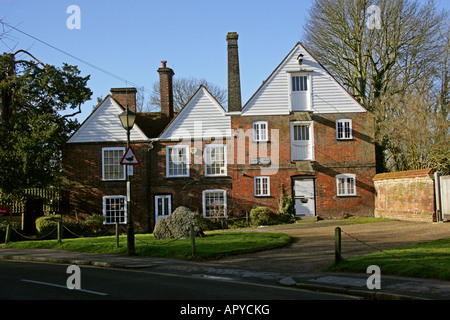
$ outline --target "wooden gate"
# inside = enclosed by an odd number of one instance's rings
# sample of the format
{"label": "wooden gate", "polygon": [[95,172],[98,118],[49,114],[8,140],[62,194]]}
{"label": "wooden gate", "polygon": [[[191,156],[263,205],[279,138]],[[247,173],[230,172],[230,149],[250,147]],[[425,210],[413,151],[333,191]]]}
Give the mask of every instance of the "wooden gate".
{"label": "wooden gate", "polygon": [[450,221],[450,176],[440,176],[439,174],[435,174],[435,179],[437,187],[436,198],[436,202],[437,212],[441,211],[441,216],[443,221]]}

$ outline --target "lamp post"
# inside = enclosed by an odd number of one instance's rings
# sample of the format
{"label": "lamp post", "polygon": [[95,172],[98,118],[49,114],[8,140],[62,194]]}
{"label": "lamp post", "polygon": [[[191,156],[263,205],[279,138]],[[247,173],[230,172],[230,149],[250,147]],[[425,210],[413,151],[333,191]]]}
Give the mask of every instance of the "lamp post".
{"label": "lamp post", "polygon": [[[130,202],[131,200],[131,183],[130,176],[128,173],[128,164],[126,168],[127,192],[127,254],[131,256],[131,255],[135,255],[135,245],[134,228]],[[127,150],[130,146],[130,132],[133,127],[136,117],[136,113],[129,110],[128,105],[126,110],[119,115],[120,120],[124,128],[127,132]]]}

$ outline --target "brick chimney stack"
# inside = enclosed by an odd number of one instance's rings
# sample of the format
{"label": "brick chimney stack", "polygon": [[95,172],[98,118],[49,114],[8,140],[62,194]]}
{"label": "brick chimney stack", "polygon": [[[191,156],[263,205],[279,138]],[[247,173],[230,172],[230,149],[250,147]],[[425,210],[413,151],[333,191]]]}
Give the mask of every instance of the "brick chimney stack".
{"label": "brick chimney stack", "polygon": [[112,95],[122,106],[126,108],[128,104],[128,108],[133,112],[136,112],[136,99],[137,89],[135,88],[113,88],[110,90]]}
{"label": "brick chimney stack", "polygon": [[160,87],[161,109],[161,116],[166,118],[172,119],[174,115],[173,92],[173,84],[172,79],[174,74],[173,70],[166,66],[167,61],[161,61],[162,67],[157,70],[160,76]]}
{"label": "brick chimney stack", "polygon": [[238,34],[234,32],[229,32],[226,37],[228,45],[228,111],[231,112],[236,111],[240,111],[242,106],[241,101],[240,69],[239,66],[238,43]]}

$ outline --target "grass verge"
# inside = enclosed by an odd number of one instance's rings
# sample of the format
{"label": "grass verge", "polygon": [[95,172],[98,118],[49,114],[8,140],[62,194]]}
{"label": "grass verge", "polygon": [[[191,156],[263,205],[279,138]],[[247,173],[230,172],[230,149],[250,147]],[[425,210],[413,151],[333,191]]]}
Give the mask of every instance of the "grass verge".
{"label": "grass verge", "polygon": [[[290,238],[287,234],[281,233],[251,232],[206,232],[206,237],[198,237],[195,239],[196,251],[195,257],[192,256],[192,247],[190,239],[165,240],[158,240],[151,234],[135,234],[135,250],[137,255],[141,256],[186,259],[205,259],[223,255],[260,250],[281,246],[289,242]],[[126,254],[127,246],[126,235],[120,236],[119,247],[116,249],[116,240],[115,236],[88,238],[64,239],[61,244],[55,240],[11,242],[4,246],[6,248],[34,248],[68,250],[95,253],[106,253]]]}
{"label": "grass verge", "polygon": [[424,242],[412,245],[374,253],[356,258],[342,261],[341,263],[330,266],[328,271],[359,272],[366,272],[369,265],[375,265],[380,266],[381,274],[385,274],[409,277],[427,278],[431,278],[450,281],[450,238]]}

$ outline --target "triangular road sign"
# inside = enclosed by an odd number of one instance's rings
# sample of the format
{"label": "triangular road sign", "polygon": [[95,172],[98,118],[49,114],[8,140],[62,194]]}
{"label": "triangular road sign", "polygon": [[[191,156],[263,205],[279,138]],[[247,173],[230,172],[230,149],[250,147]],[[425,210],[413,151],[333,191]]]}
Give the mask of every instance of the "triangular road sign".
{"label": "triangular road sign", "polygon": [[127,150],[122,159],[120,163],[122,165],[140,165],[140,162],[136,156],[133,150],[130,145]]}

